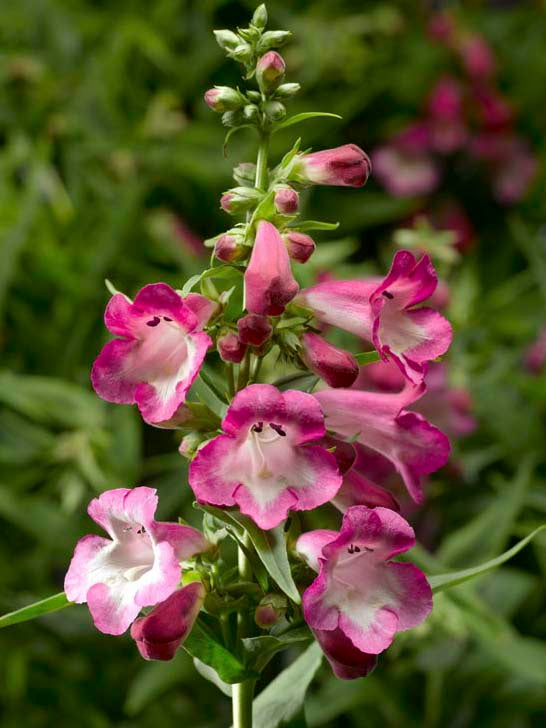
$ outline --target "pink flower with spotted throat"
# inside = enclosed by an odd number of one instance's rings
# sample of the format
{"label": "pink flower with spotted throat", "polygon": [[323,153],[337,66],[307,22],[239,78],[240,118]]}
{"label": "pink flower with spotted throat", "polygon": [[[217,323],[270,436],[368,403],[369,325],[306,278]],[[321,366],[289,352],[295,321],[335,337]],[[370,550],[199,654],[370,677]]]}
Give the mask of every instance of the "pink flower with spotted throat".
{"label": "pink flower with spotted throat", "polygon": [[222,423],[223,433],[200,449],[189,467],[189,482],[199,502],[222,506],[239,506],[241,512],[251,517],[261,529],[272,529],[287,517],[289,510],[310,510],[334,498],[341,484],[341,476],[334,456],[319,444],[312,443],[325,435],[324,417],[317,401],[311,394],[290,390],[282,392],[270,384],[252,384],[236,394]]}
{"label": "pink flower with spotted throat", "polygon": [[107,532],[110,538],[94,535],[86,535],[77,544],[64,583],[67,599],[77,603],[87,603],[96,627],[103,633],[117,635],[125,632],[143,607],[155,605],[165,600],[177,589],[181,576],[181,562],[209,549],[210,545],[199,531],[189,526],[155,521],[154,517],[158,502],[156,490],[148,487],[139,487],[132,489],[123,488],[107,491],[91,501],[88,508],[89,516]]}
{"label": "pink flower with spotted throat", "polygon": [[388,275],[382,280],[375,278],[363,280],[325,282],[302,291],[298,298],[301,304],[310,308],[320,322],[339,327],[373,343],[383,361],[393,360],[408,380],[416,384],[422,381],[426,368],[426,363],[445,353],[451,344],[452,332],[451,325],[444,317],[432,308],[417,306],[431,296],[437,287],[438,279],[429,257],[424,255],[418,262],[410,251],[397,251]]}
{"label": "pink flower with spotted throat", "polygon": [[296,548],[299,554],[319,575],[303,595],[304,617],[325,652],[336,675],[343,679],[351,679],[368,674],[375,665],[375,657],[390,646],[396,633],[416,627],[426,619],[432,608],[432,592],[424,574],[414,564],[393,562],[392,557],[405,552],[415,545],[415,536],[412,528],[400,515],[391,510],[380,507],[371,509],[364,506],[355,506],[346,511],[340,532],[321,530],[305,533],[299,537]]}
{"label": "pink flower with spotted throat", "polygon": [[119,337],[107,343],[93,364],[91,380],[96,393],[107,401],[122,404],[136,404],[146,422],[156,424],[170,420],[184,403],[188,391],[198,374],[206,353],[212,342],[209,336],[201,330],[213,312],[215,304],[199,294],[191,294],[184,299],[166,283],[155,283],[142,287],[132,303],[124,294],[117,293],[110,299],[105,312],[105,323],[108,330]]}

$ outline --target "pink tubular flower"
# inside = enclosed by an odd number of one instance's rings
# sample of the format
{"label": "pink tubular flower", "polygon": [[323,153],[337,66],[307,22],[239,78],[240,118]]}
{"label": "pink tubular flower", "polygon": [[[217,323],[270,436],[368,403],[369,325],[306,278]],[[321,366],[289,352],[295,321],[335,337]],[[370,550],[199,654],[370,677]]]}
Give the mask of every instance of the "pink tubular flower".
{"label": "pink tubular flower", "polygon": [[154,521],[158,500],[155,488],[139,487],[133,489],[116,489],[105,492],[91,501],[88,510],[90,517],[108,533],[110,539],[95,535],[86,535],[78,543],[65,578],[64,587],[68,600],[78,603],[87,603],[97,629],[104,633],[116,635],[124,633],[143,607],[157,604],[168,598],[177,588],[181,575],[180,562],[209,549],[210,545],[199,531],[189,526]]}
{"label": "pink tubular flower", "polygon": [[462,93],[461,88],[457,80],[448,76],[441,78],[432,91],[428,102],[429,124],[432,148],[442,154],[449,154],[460,148],[467,139],[468,132],[463,117],[462,100]]}
{"label": "pink tubular flower", "polygon": [[424,574],[414,564],[393,562],[391,558],[408,550],[416,543],[413,529],[399,514],[382,507],[371,509],[364,506],[355,506],[346,511],[340,532],[320,530],[302,534],[297,543],[297,552],[319,575],[303,595],[303,608],[305,620],[315,633],[338,677],[349,679],[367,674],[374,666],[373,657],[388,648],[397,632],[407,630],[421,624],[432,610],[432,592]]}
{"label": "pink tubular flower", "polygon": [[368,156],[361,148],[354,144],[347,144],[339,147],[309,154],[300,154],[294,167],[297,181],[304,184],[362,187],[366,182],[371,172],[371,162]]}
{"label": "pink tubular flower", "polygon": [[245,306],[250,313],[264,315],[277,316],[282,314],[287,303],[291,301],[297,293],[299,287],[292,274],[289,256],[281,236],[277,229],[269,222],[262,220],[259,224],[249,263],[244,275],[245,297]]}
{"label": "pink tubular flower", "polygon": [[246,346],[240,339],[235,332],[229,331],[220,336],[217,341],[217,346],[218,352],[222,360],[226,362],[237,363],[241,362],[246,352]]}
{"label": "pink tubular flower", "polygon": [[307,262],[315,250],[316,246],[314,240],[307,234],[295,231],[290,231],[292,232],[285,233],[283,237],[288,251],[289,257],[296,262],[304,264],[303,263]]}
{"label": "pink tubular flower", "polygon": [[325,381],[330,387],[350,387],[358,376],[359,370],[358,364],[353,355],[331,344],[315,333],[307,332],[302,337],[304,352],[304,358],[309,368]]}
{"label": "pink tubular flower", "polygon": [[376,278],[360,281],[338,281],[322,283],[302,291],[298,299],[303,305],[311,308],[319,321],[344,329],[373,343],[384,362],[391,358],[409,381],[416,383],[422,380],[427,362],[445,353],[451,344],[452,330],[448,321],[436,311],[426,307],[414,307],[431,296],[437,285],[437,277],[429,257],[424,255],[417,263],[411,251],[397,251],[388,275],[381,281]]}
{"label": "pink tubular flower", "polygon": [[419,504],[424,499],[421,484],[422,476],[433,472],[445,465],[449,457],[450,447],[448,438],[419,414],[407,411],[406,407],[418,399],[426,389],[422,383],[419,387],[409,387],[397,394],[372,393],[348,389],[331,389],[320,391],[315,394],[325,416],[328,430],[343,438],[357,441],[390,460],[402,477],[411,496]]}
{"label": "pink tubular flower", "polygon": [[173,658],[177,650],[190,632],[203,604],[205,596],[205,588],[201,582],[193,582],[174,592],[163,602],[157,606],[147,615],[134,621],[131,627],[131,636],[135,641],[142,657],[147,660],[156,660],[167,661]]}
{"label": "pink tubular flower", "polygon": [[400,510],[399,504],[390,492],[375,483],[359,472],[354,468],[344,474],[342,486],[332,501],[333,505],[342,512],[355,505],[365,505],[369,507],[375,507],[379,506],[391,509],[396,511]]}
{"label": "pink tubular flower", "polygon": [[328,501],[335,495],[341,484],[341,478],[334,456],[323,447],[311,443],[325,435],[324,417],[317,402],[312,395],[297,391],[282,392],[268,384],[252,384],[236,394],[222,423],[224,434],[217,437],[200,449],[189,467],[189,482],[199,502],[223,506],[239,506],[241,512],[251,517],[261,529],[272,529],[286,518],[289,510],[310,510]]}
{"label": "pink tubular flower", "polygon": [[372,157],[375,174],[389,193],[396,197],[408,197],[426,195],[433,191],[438,185],[440,178],[440,172],[435,162],[427,152],[409,152],[392,144],[388,144],[373,150]]}
{"label": "pink tubular flower", "polygon": [[151,424],[170,420],[185,400],[187,392],[197,375],[208,349],[212,343],[209,335],[199,330],[212,311],[205,297],[194,294],[184,299],[166,283],[149,284],[141,289],[132,304],[123,294],[116,294],[110,299],[105,312],[105,325],[111,333],[120,337],[106,344],[93,364],[91,380],[96,393],[107,401],[123,404],[137,404],[144,419]]}

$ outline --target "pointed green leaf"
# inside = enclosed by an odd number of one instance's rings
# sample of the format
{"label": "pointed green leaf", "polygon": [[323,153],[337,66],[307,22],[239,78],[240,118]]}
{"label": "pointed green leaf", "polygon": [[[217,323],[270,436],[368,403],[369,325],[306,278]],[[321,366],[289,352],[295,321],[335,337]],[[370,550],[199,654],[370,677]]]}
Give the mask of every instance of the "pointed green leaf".
{"label": "pointed green leaf", "polygon": [[73,603],[68,601],[64,592],[61,592],[15,611],[6,614],[0,617],[0,628],[31,620],[41,616],[64,608],[72,605]]}
{"label": "pointed green leaf", "polygon": [[227,406],[216,394],[204,380],[200,375],[194,382],[191,389],[191,393],[193,394],[216,415],[222,420],[225,415],[227,410]]}
{"label": "pointed green leaf", "polygon": [[335,230],[339,227],[340,223],[338,222],[332,223],[324,221],[308,220],[299,223],[294,227],[299,231],[303,232],[312,231],[331,231]]}
{"label": "pointed green leaf", "polygon": [[198,620],[194,625],[190,633],[183,644],[184,649],[193,657],[212,668],[223,682],[230,684],[241,682],[256,675],[250,671],[228,650],[224,647],[212,636],[204,625]]}
{"label": "pointed green leaf", "polygon": [[253,704],[253,725],[271,728],[304,726],[302,711],[307,690],[322,661],[322,652],[318,643],[314,642],[287,668],[279,675],[258,695]]}
{"label": "pointed green leaf", "polygon": [[284,533],[284,523],[271,530],[263,531],[249,518],[237,512],[230,512],[231,517],[246,530],[257,553],[271,577],[288,597],[298,605],[301,601],[300,594],[292,577]]}
{"label": "pointed green leaf", "polygon": [[281,130],[310,119],[320,117],[327,117],[339,119],[343,119],[340,115],[326,112],[303,112],[290,117],[279,124],[274,128],[272,133],[275,133]]}
{"label": "pointed green leaf", "polygon": [[451,587],[465,582],[488,572],[503,564],[522,550],[537,534],[546,529],[546,523],[536,529],[510,549],[499,556],[480,565],[470,568],[446,574],[438,575],[427,577],[434,593],[436,593]]}
{"label": "pointed green leaf", "polygon": [[214,668],[204,663],[194,656],[193,660],[195,668],[200,675],[215,685],[222,693],[228,697],[232,698],[232,690],[230,685],[222,680]]}

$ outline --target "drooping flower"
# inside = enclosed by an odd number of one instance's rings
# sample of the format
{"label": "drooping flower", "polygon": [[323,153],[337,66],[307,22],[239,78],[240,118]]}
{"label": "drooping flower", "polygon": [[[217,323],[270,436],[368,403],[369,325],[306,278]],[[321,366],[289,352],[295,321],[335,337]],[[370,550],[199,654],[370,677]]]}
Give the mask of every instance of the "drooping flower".
{"label": "drooping flower", "polygon": [[358,376],[359,370],[358,364],[354,356],[348,352],[332,344],[313,332],[306,332],[302,337],[304,356],[305,361],[311,370],[323,379],[331,387],[350,387]]}
{"label": "drooping flower", "polygon": [[317,392],[314,396],[318,401],[326,418],[326,428],[341,439],[354,440],[379,453],[392,462],[404,481],[411,496],[415,502],[420,503],[424,499],[421,484],[423,476],[435,471],[447,463],[450,450],[449,440],[443,433],[418,414],[405,409],[424,393],[426,387],[422,384],[418,387],[407,387],[398,394],[364,392],[351,389],[330,389]]}
{"label": "drooping flower", "polygon": [[145,616],[135,620],[131,627],[131,636],[135,641],[140,653],[144,659],[167,661],[173,658],[177,650],[184,641],[191,630],[203,604],[205,596],[205,588],[201,582],[193,582],[174,592],[165,600]]}
{"label": "drooping flower", "polygon": [[340,532],[321,530],[304,533],[297,541],[297,552],[319,575],[303,595],[304,618],[316,635],[337,676],[348,680],[368,674],[375,665],[374,658],[390,646],[396,633],[415,627],[426,619],[432,608],[432,592],[424,574],[412,564],[390,561],[393,557],[410,549],[416,543],[413,529],[400,515],[389,509],[355,506],[346,511]]}
{"label": "drooping flower", "polygon": [[437,286],[437,277],[429,257],[424,255],[417,263],[411,252],[403,250],[396,253],[390,271],[384,279],[370,278],[365,280],[325,282],[302,291],[298,299],[303,305],[311,308],[319,321],[344,329],[373,343],[384,362],[393,359],[408,380],[417,383],[422,380],[427,362],[445,353],[451,343],[452,329],[448,321],[436,311],[427,307],[415,308],[432,294]]}
{"label": "drooping flower", "polygon": [[110,299],[105,312],[105,323],[108,330],[119,337],[107,343],[93,364],[91,380],[96,393],[107,401],[123,404],[137,404],[144,419],[153,424],[171,419],[185,400],[187,393],[198,373],[207,351],[212,342],[209,336],[200,330],[211,313],[210,300],[194,293],[184,299],[166,283],[149,284],[140,290],[132,303],[123,294],[117,293]]}
{"label": "drooping flower", "polygon": [[304,153],[297,156],[292,169],[293,179],[302,184],[308,184],[342,186],[361,187],[365,184],[371,172],[371,162],[368,156],[361,148],[354,144],[348,144],[338,147],[308,154]]}
{"label": "drooping flower", "polygon": [[299,287],[292,274],[288,252],[280,234],[273,224],[263,220],[259,222],[255,241],[248,266],[244,276],[245,298],[245,305],[249,313],[273,316],[278,316],[282,314],[287,303],[291,301],[297,293]]}
{"label": "drooping flower", "polygon": [[328,501],[335,495],[341,484],[341,478],[334,456],[323,447],[312,443],[325,435],[324,417],[316,399],[311,395],[298,391],[281,392],[270,384],[252,384],[236,394],[222,423],[225,434],[220,435],[201,448],[190,465],[189,482],[199,502],[223,506],[239,506],[241,512],[248,515],[263,529],[272,529],[286,518],[289,510],[310,510]]}
{"label": "drooping flower", "polygon": [[167,599],[177,588],[181,575],[180,562],[209,549],[210,545],[199,531],[189,526],[155,521],[154,517],[158,500],[155,488],[138,487],[133,489],[116,489],[105,492],[91,501],[88,510],[90,517],[107,532],[110,538],[93,535],[84,536],[78,543],[65,578],[64,587],[68,600],[78,603],[87,603],[97,629],[104,633],[116,635],[125,632],[143,607],[155,605]]}

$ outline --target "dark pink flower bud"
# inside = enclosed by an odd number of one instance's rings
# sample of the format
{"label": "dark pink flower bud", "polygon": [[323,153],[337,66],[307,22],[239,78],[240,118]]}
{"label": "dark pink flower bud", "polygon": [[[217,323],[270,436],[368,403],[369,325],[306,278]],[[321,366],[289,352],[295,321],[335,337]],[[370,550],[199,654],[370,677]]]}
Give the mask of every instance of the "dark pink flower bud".
{"label": "dark pink flower bud", "polygon": [[494,74],[496,65],[493,52],[484,38],[478,34],[470,34],[463,37],[459,50],[462,61],[470,77],[476,79],[488,79]]}
{"label": "dark pink flower bud", "polygon": [[312,332],[307,332],[302,337],[305,361],[309,367],[313,371],[332,387],[341,387],[348,388],[353,384],[359,374],[359,368],[356,359],[349,353],[331,344],[318,335]]}
{"label": "dark pink flower bud", "polygon": [[301,155],[294,169],[297,181],[310,184],[360,187],[365,184],[371,172],[371,162],[367,154],[355,144],[347,144],[333,149],[329,149],[314,153]]}
{"label": "dark pink flower bud", "polygon": [[256,68],[256,75],[260,88],[264,91],[271,91],[281,84],[285,74],[285,63],[281,55],[275,51],[269,51],[259,59]]}
{"label": "dark pink flower bud", "polygon": [[267,629],[273,626],[283,617],[286,612],[287,606],[287,600],[283,595],[277,594],[269,594],[262,598],[255,611],[255,621],[258,626],[264,629]]}
{"label": "dark pink flower bud", "polygon": [[246,345],[242,343],[240,339],[235,332],[230,331],[220,336],[217,341],[217,346],[218,352],[222,360],[226,362],[237,363],[241,362],[246,352]]}
{"label": "dark pink flower bud", "polygon": [[213,110],[219,113],[223,113],[227,111],[233,111],[239,109],[243,104],[245,100],[238,91],[230,87],[224,86],[217,86],[207,91],[204,96],[205,103]]}
{"label": "dark pink flower bud", "polygon": [[264,315],[277,316],[282,314],[287,303],[292,300],[298,291],[299,287],[292,274],[288,253],[281,236],[277,229],[269,222],[262,220],[259,224],[249,263],[244,276],[245,296],[245,307],[251,313]]}
{"label": "dark pink flower bud", "polygon": [[339,679],[350,680],[367,676],[376,668],[378,658],[376,654],[370,654],[358,649],[339,627],[333,630],[322,630],[316,629],[312,630],[314,635],[321,647],[334,673]]}
{"label": "dark pink flower bud", "polygon": [[290,258],[295,261],[301,263],[305,263],[311,256],[315,250],[316,246],[313,240],[310,236],[300,232],[295,231],[284,234],[284,239]]}
{"label": "dark pink flower bud", "polygon": [[264,316],[253,314],[249,314],[238,320],[237,325],[239,333],[239,338],[241,343],[258,347],[263,345],[271,336],[273,329],[268,319]]}
{"label": "dark pink flower bud", "polygon": [[244,246],[242,245],[239,237],[226,233],[217,239],[214,249],[214,253],[216,258],[224,262],[233,262],[239,260],[245,256],[246,251]]}
{"label": "dark pink flower bud", "polygon": [[193,582],[183,588],[176,591],[144,617],[138,619],[131,625],[131,636],[135,641],[142,657],[147,660],[172,660],[178,648],[188,635],[197,617],[203,603],[206,591],[200,582]]}
{"label": "dark pink flower bud", "polygon": [[290,187],[281,187],[276,190],[274,198],[274,204],[278,213],[291,215],[298,211],[299,201],[299,196],[297,192]]}

